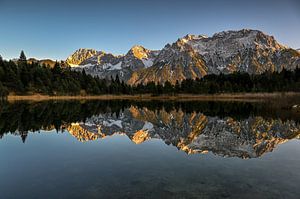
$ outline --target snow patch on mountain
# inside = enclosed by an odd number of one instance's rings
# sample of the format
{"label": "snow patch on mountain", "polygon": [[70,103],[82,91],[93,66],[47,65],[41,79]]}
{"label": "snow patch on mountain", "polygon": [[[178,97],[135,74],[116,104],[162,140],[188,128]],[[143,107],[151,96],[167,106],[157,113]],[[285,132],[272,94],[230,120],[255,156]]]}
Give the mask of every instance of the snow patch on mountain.
{"label": "snow patch on mountain", "polygon": [[[122,62],[118,62],[120,63],[114,64],[114,65],[110,63],[106,63],[102,65],[102,68],[105,70],[121,70],[122,68],[121,69]],[[94,65],[89,65],[92,66]]]}
{"label": "snow patch on mountain", "polygon": [[153,130],[154,126],[151,122],[147,122],[147,120],[142,128],[142,130],[144,130],[149,131],[154,130],[154,128]]}
{"label": "snow patch on mountain", "polygon": [[110,119],[107,121],[103,121],[103,125],[109,127],[113,126],[114,125],[119,126],[117,127],[122,128],[122,121],[120,120],[114,120]]}
{"label": "snow patch on mountain", "polygon": [[110,65],[112,66],[107,70],[121,70],[122,68],[121,69],[122,62],[120,62],[114,65]]}
{"label": "snow patch on mountain", "polygon": [[217,33],[210,37],[202,35],[193,35],[189,34],[171,44],[167,44],[162,50],[149,50],[139,45],[134,46],[124,55],[115,56],[115,55],[91,49],[79,49],[67,59],[67,63],[75,70],[79,71],[85,69],[86,73],[101,78],[114,78],[118,75],[121,80],[130,84],[135,84],[151,82],[161,83],[168,81],[175,85],[176,80],[181,81],[187,78],[195,79],[200,78],[208,74],[218,74],[222,73],[226,74],[236,72],[245,72],[251,74],[259,74],[268,71],[280,71],[284,68],[291,70],[299,67],[300,59],[299,49],[297,51],[280,44],[275,40],[273,36],[269,36],[258,30],[243,29],[238,31],[225,31]]}
{"label": "snow patch on mountain", "polygon": [[79,65],[75,64],[68,63],[69,66],[72,67],[79,67]]}
{"label": "snow patch on mountain", "polygon": [[72,67],[77,67],[84,68],[93,66],[90,62],[89,64],[81,65],[74,66]]}
{"label": "snow patch on mountain", "polygon": [[153,63],[154,59],[142,59],[142,61],[145,67],[147,68],[153,65]]}

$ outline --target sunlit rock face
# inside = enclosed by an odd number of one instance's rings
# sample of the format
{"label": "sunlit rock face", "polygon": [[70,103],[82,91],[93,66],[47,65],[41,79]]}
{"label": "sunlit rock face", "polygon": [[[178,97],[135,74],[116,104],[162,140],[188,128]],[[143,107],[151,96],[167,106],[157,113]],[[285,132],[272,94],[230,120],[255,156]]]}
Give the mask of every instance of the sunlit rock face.
{"label": "sunlit rock face", "polygon": [[163,82],[168,81],[175,85],[177,80],[181,81],[188,78],[196,79],[194,78],[200,78],[206,75],[208,70],[202,57],[188,45],[179,40],[171,45],[167,45],[158,55],[154,62],[154,66],[141,70],[134,72],[128,82],[130,84],[137,84],[142,83],[144,84],[152,81],[158,83],[165,83]]}
{"label": "sunlit rock face", "polygon": [[78,66],[79,65],[86,60],[91,57],[96,56],[103,54],[105,54],[101,51],[97,51],[93,49],[85,49],[81,48],[77,50],[71,55],[66,59],[66,62],[69,66],[74,67]]}
{"label": "sunlit rock face", "polygon": [[159,51],[154,50],[150,50],[145,48],[144,47],[139,45],[136,45],[132,47],[123,58],[124,62],[123,64],[123,68],[129,68],[133,71],[139,70],[140,69],[147,68],[153,65],[153,61],[154,61],[159,52]]}
{"label": "sunlit rock face", "polygon": [[214,34],[211,38],[201,35],[187,35],[179,39],[175,42],[171,44],[167,44],[162,50],[158,51],[149,50],[139,45],[134,46],[124,55],[114,55],[91,49],[79,49],[65,61],[66,63],[74,69],[80,71],[85,69],[86,73],[103,78],[110,78],[118,75],[120,79],[130,84],[135,85],[140,83],[145,84],[149,82],[163,83],[168,81],[174,84],[183,80],[189,78],[193,79],[202,77],[208,74],[218,74],[222,73],[226,74],[238,71],[253,74],[259,74],[268,71],[280,71],[284,68],[290,70],[300,67],[300,52],[280,44],[271,36],[267,35],[260,31],[256,30],[243,29],[238,31],[226,31]]}
{"label": "sunlit rock face", "polygon": [[99,138],[103,137],[103,135],[98,131],[98,127],[95,125],[91,125],[75,123],[71,123],[70,125],[67,125],[67,131],[79,141],[84,142],[98,139]]}
{"label": "sunlit rock face", "polygon": [[134,73],[128,83],[133,84],[145,83],[153,81],[160,82],[169,81],[173,84],[177,81],[181,81],[187,78],[200,78],[208,74],[218,74],[222,73],[227,74],[237,71],[244,72],[251,74],[259,74],[268,71],[280,71],[284,68],[292,70],[300,66],[300,53],[295,50],[279,44],[272,36],[267,35],[260,31],[244,29],[239,31],[228,31],[217,33],[210,37],[191,35],[186,35],[185,37],[178,39],[175,43],[166,45],[161,51],[151,67]]}
{"label": "sunlit rock face", "polygon": [[265,153],[273,150],[277,145],[285,142],[292,138],[294,138],[300,134],[299,125],[289,121],[285,122],[278,120],[265,120],[259,116],[241,121],[236,121],[231,118],[226,118],[222,119],[216,118],[210,118],[208,123],[198,136],[191,141],[189,140],[184,144],[182,149],[189,153],[196,153],[206,151],[210,151],[216,154],[224,156],[247,158],[251,158],[258,157]]}
{"label": "sunlit rock face", "polygon": [[81,49],[77,50],[74,54],[69,57],[66,62],[71,66],[73,70],[81,71],[84,69],[86,73],[91,75],[109,79],[112,77],[114,78],[118,75],[121,80],[127,81],[131,76],[133,71],[135,71],[152,66],[154,60],[159,51],[155,51],[149,50],[141,46],[136,45],[131,48],[126,55],[114,55],[110,53],[105,53],[101,51],[97,51],[89,49]]}
{"label": "sunlit rock face", "polygon": [[149,134],[147,130],[140,130],[138,131],[133,135],[132,140],[134,143],[139,144],[140,144],[149,139],[150,139],[150,138]]}
{"label": "sunlit rock face", "polygon": [[185,113],[180,110],[175,110],[168,112],[164,110],[156,111],[152,111],[146,108],[139,109],[133,106],[125,110],[119,117],[109,114],[101,114],[87,119],[85,123],[76,124],[76,128],[72,127],[71,134],[78,138],[82,139],[82,137],[94,139],[116,134],[126,134],[134,143],[139,144],[152,138],[157,138],[163,140],[166,144],[170,144],[189,154],[211,152],[218,155],[228,157],[252,158],[259,157],[265,153],[273,150],[278,145],[291,139],[299,137],[300,131],[300,125],[292,121],[283,121],[279,119],[265,119],[261,117],[251,117],[239,120],[229,117],[224,118],[205,116],[204,114],[195,112],[189,113]]}

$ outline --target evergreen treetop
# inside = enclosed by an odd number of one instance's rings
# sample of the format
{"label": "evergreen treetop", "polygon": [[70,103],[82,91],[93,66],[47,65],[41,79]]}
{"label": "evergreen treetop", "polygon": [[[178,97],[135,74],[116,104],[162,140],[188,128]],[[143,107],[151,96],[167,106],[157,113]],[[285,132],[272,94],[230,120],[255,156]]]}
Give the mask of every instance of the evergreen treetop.
{"label": "evergreen treetop", "polygon": [[26,61],[27,59],[23,50],[22,50],[20,54],[19,61]]}

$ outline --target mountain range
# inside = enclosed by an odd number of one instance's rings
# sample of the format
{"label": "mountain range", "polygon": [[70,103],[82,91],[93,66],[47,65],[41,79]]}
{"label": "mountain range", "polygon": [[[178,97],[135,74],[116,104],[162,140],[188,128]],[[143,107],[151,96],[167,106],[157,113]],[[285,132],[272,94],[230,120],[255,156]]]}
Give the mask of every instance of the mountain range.
{"label": "mountain range", "polygon": [[140,144],[150,139],[162,139],[167,145],[172,145],[189,154],[211,152],[220,156],[246,158],[255,158],[271,151],[279,145],[295,138],[299,138],[300,130],[300,125],[293,121],[283,121],[279,119],[268,119],[258,116],[252,116],[242,119],[236,119],[229,117],[208,116],[202,113],[186,113],[180,110],[175,110],[168,112],[164,110],[158,111],[153,111],[146,108],[140,108],[132,106],[121,113],[119,117],[110,113],[105,113],[86,118],[86,122],[79,122],[68,124],[65,127],[70,134],[80,141],[86,141],[100,139],[117,134],[121,135],[125,135],[136,144]]}
{"label": "mountain range", "polygon": [[[151,109],[144,107],[133,105],[116,112],[111,112],[111,108],[103,108],[100,113],[86,117],[82,120],[75,119],[78,115],[73,113],[73,109],[69,109],[72,113],[67,114],[64,112],[61,116],[71,119],[72,122],[62,121],[56,110],[68,110],[67,106],[57,105],[55,101],[56,105],[48,106],[33,104],[34,110],[41,110],[47,112],[54,107],[58,108],[48,114],[47,120],[42,120],[34,125],[30,123],[28,126],[20,125],[16,131],[7,132],[3,129],[9,129],[9,125],[1,129],[0,139],[7,133],[21,137],[24,143],[29,133],[41,133],[32,129],[38,129],[49,132],[55,132],[54,130],[62,129],[62,132],[67,132],[74,136],[78,141],[85,142],[93,140],[99,140],[116,135],[120,135],[127,136],[134,144],[140,144],[152,139],[159,139],[165,143],[189,154],[206,153],[210,152],[220,156],[228,157],[251,158],[257,158],[268,152],[272,151],[280,145],[293,139],[300,139],[300,123],[296,120],[265,116],[260,116],[255,114],[241,117],[232,116],[226,114],[222,116],[198,111],[186,111],[182,109]],[[79,106],[85,109],[90,106],[81,105]],[[7,118],[5,111],[1,118]],[[11,121],[15,117],[13,116],[6,121]],[[13,129],[18,125],[11,124]],[[13,108],[18,107],[13,104]],[[28,114],[24,111],[23,114]],[[22,121],[17,124],[22,124]],[[22,108],[25,107],[23,103]],[[53,121],[57,124],[52,123]]]}
{"label": "mountain range", "polygon": [[174,84],[179,81],[189,78],[193,79],[200,78],[208,74],[227,74],[235,72],[245,72],[251,74],[260,74],[267,71],[273,72],[276,71],[280,72],[282,69],[293,70],[300,66],[300,52],[279,43],[272,37],[258,30],[243,29],[236,31],[225,31],[217,33],[210,37],[199,35],[187,35],[179,39],[174,43],[165,45],[164,49],[158,50],[150,50],[138,45],[134,46],[124,55],[115,55],[92,49],[79,49],[66,59],[66,63],[74,70],[81,71],[84,69],[86,73],[103,78],[115,78],[117,74],[120,79],[132,85],[136,85],[140,83],[145,84],[149,82],[163,83],[168,81]]}
{"label": "mountain range", "polygon": [[130,79],[133,72],[152,66],[155,59],[160,51],[155,51],[149,50],[141,46],[136,45],[129,50],[126,55],[118,55],[116,56],[110,53],[106,53],[102,51],[98,51],[91,49],[79,49],[73,53],[70,57],[67,58],[66,63],[74,69],[80,71],[84,69],[86,73],[94,76],[98,76],[101,78],[109,78],[119,76],[121,80],[127,81]]}
{"label": "mountain range", "polygon": [[[236,31],[225,31],[217,33],[210,37],[202,35],[187,35],[170,44],[166,44],[162,50],[149,50],[142,46],[138,45],[133,46],[125,55],[116,55],[102,51],[81,48],[77,50],[64,61],[59,62],[64,67],[69,66],[72,70],[81,71],[84,69],[87,74],[101,78],[111,79],[117,76],[123,81],[131,85],[144,84],[149,82],[162,83],[168,81],[174,84],[178,81],[180,82],[185,79],[192,79],[201,78],[209,74],[229,74],[235,72],[240,72],[252,74],[260,74],[266,72],[279,72],[284,69],[293,70],[300,67],[300,49],[293,49],[277,42],[273,36],[270,36],[258,30],[244,29]],[[38,60],[34,58],[27,59],[28,64],[34,62],[41,65],[54,66],[56,61],[49,59]]]}

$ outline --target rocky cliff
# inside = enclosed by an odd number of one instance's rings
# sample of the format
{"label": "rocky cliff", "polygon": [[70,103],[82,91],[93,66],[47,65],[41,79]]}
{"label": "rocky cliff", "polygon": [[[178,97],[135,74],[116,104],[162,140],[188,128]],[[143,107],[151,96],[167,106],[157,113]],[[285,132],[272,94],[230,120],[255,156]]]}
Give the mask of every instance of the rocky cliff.
{"label": "rocky cliff", "polygon": [[149,50],[141,46],[135,46],[130,49],[126,55],[121,55],[117,56],[107,53],[90,49],[79,49],[65,61],[76,70],[84,70],[89,74],[103,78],[108,78],[118,75],[121,79],[130,84],[135,85],[140,83],[145,84],[152,81],[159,83],[163,83],[168,81],[175,85],[176,80],[181,81],[188,78],[200,78],[208,74],[218,74],[222,73],[226,74],[236,72],[245,72],[251,74],[259,74],[268,71],[272,72],[284,69],[293,70],[300,66],[300,52],[278,43],[273,36],[270,36],[258,30],[243,29],[236,31],[225,31],[217,33],[210,37],[199,35],[187,35],[179,39],[175,42],[171,44],[167,44],[162,50],[156,51]]}
{"label": "rocky cliff", "polygon": [[100,138],[117,134],[127,135],[134,143],[139,144],[152,138],[158,138],[162,140],[167,144],[171,144],[179,149],[184,151],[189,154],[192,153],[203,153],[210,152],[222,156],[246,158],[255,158],[271,151],[279,145],[291,139],[299,137],[300,133],[300,125],[292,121],[283,121],[279,119],[267,119],[257,116],[239,120],[229,117],[224,118],[207,116],[201,113],[191,112],[193,113],[185,113],[180,110],[175,110],[168,112],[164,110],[158,111],[152,111],[146,108],[138,108],[133,106],[125,110],[119,117],[109,114],[101,114],[87,119],[85,123],[80,123],[72,124],[67,128],[69,132],[80,140],[86,140]]}
{"label": "rocky cliff", "polygon": [[280,44],[271,36],[267,35],[260,31],[244,29],[239,31],[226,31],[215,34],[211,37],[207,37],[200,35],[188,35],[179,39],[174,43],[163,48],[154,62],[152,67],[142,70],[136,71],[128,81],[131,84],[146,83],[151,81],[160,82],[169,81],[174,84],[178,80],[189,78],[200,78],[207,74],[218,74],[222,73],[226,74],[236,72],[245,72],[251,74],[259,74],[268,71],[280,71],[284,68],[293,71],[296,67],[300,67],[300,52]]}

